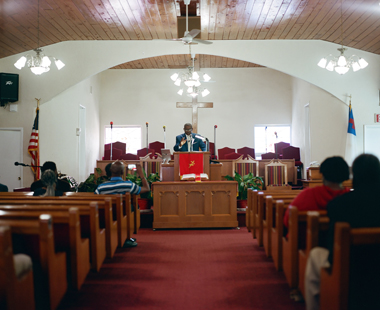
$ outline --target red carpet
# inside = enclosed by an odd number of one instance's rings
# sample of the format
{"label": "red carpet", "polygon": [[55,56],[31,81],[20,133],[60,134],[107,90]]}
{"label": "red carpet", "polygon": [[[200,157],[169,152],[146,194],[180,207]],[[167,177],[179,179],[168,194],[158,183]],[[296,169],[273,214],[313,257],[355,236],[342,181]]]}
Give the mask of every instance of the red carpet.
{"label": "red carpet", "polygon": [[263,248],[259,248],[246,228],[239,230],[231,229],[197,230],[161,230],[141,229],[137,236],[138,247],[118,250],[113,259],[106,260],[99,273],[90,273],[80,291],[76,293],[68,293],[58,309],[79,309],[83,310],[102,309],[112,310],[133,309],[151,310],[162,309],[168,310],[237,309],[263,310],[267,309],[286,310],[290,309],[305,310],[304,304],[292,301],[289,297],[289,289],[282,272],[277,272],[271,259],[266,258]]}

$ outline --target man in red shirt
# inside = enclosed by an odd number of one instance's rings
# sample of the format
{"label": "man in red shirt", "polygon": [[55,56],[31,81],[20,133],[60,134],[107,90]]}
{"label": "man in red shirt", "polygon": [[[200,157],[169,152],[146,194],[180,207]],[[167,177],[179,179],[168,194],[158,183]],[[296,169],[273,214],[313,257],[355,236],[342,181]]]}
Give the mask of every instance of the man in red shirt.
{"label": "man in red shirt", "polygon": [[[291,205],[297,207],[301,211],[312,211],[325,210],[328,202],[334,198],[343,194],[349,191],[349,189],[345,189],[342,185],[343,181],[349,179],[349,167],[343,158],[338,156],[328,158],[323,161],[320,167],[320,172],[323,177],[323,185],[312,188],[308,188],[302,191],[291,203]],[[284,215],[284,226],[288,227],[289,215],[289,208]]]}

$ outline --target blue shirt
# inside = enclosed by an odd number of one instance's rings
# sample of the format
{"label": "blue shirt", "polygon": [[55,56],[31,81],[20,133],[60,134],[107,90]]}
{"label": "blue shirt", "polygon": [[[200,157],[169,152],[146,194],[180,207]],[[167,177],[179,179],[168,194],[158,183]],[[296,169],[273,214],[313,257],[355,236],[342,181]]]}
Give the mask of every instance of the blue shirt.
{"label": "blue shirt", "polygon": [[139,194],[141,190],[141,187],[130,181],[123,181],[121,177],[112,177],[109,182],[105,182],[99,185],[95,191],[95,194],[126,194],[124,193],[129,192],[132,194]]}

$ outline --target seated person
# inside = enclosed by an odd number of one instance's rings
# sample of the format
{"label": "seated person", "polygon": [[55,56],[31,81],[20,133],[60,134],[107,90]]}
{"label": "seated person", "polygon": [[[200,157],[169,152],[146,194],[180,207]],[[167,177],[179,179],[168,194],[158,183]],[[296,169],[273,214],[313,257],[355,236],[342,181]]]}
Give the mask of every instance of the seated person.
{"label": "seated person", "polygon": [[[136,164],[136,169],[138,174],[142,180],[142,187],[128,180],[126,181],[122,180],[122,176],[125,168],[123,163],[120,161],[116,161],[112,163],[110,168],[111,176],[110,181],[107,181],[99,185],[95,191],[95,194],[124,194],[128,192],[137,195],[143,193],[149,192],[150,188],[149,184],[142,170],[141,164],[139,163]],[[132,247],[137,246],[137,243],[133,237],[124,243],[123,247]]]}
{"label": "seated person", "polygon": [[[69,183],[67,181],[58,179],[58,175],[57,168],[55,163],[50,161],[46,161],[41,168],[41,175],[42,173],[49,169],[53,171],[55,173],[57,181],[56,188],[56,190],[60,191],[65,192],[71,191],[71,187]],[[35,191],[39,188],[43,188],[44,186],[41,179],[40,180],[33,182],[31,186],[31,191]]]}
{"label": "seated person", "polygon": [[56,189],[57,180],[55,172],[49,169],[47,171],[46,169],[42,175],[41,180],[44,186],[43,188],[39,188],[35,190],[33,196],[51,197],[58,196],[62,196],[63,192]]}
{"label": "seated person", "polygon": [[[305,189],[299,194],[295,198],[291,203],[291,205],[297,207],[298,210],[303,211],[312,211],[325,210],[328,203],[332,199],[349,191],[349,189],[345,189],[342,185],[343,181],[349,179],[349,167],[343,158],[338,156],[328,158],[323,161],[320,167],[320,172],[323,177],[323,185],[312,188]],[[284,226],[288,228],[289,214],[289,209],[287,209],[284,216]]]}
{"label": "seated person", "polygon": [[[337,222],[346,222],[350,224],[351,228],[372,227],[380,227],[380,211],[378,195],[380,191],[380,164],[379,159],[375,156],[367,154],[362,154],[355,159],[352,166],[353,178],[353,190],[338,197],[329,202],[327,206],[327,214],[330,219],[328,233],[327,248],[317,247],[312,249],[309,256],[306,268],[305,281],[305,301],[307,310],[319,310],[320,274],[321,268],[326,267],[330,267],[333,263],[333,254],[334,229]],[[360,288],[356,288],[355,294],[350,294],[351,302],[357,303],[361,305],[359,308],[354,306],[353,309],[380,309],[380,300],[375,293],[373,300],[361,299],[363,292],[359,292]],[[357,281],[351,279],[350,286]],[[365,281],[371,281],[369,277]]]}
{"label": "seated person", "polygon": [[196,137],[196,134],[192,133],[192,124],[188,123],[187,122],[184,126],[184,134],[183,134],[176,136],[176,143],[174,147],[174,151],[178,152],[199,151],[199,147],[204,153],[206,150],[206,145],[202,140],[202,139]]}

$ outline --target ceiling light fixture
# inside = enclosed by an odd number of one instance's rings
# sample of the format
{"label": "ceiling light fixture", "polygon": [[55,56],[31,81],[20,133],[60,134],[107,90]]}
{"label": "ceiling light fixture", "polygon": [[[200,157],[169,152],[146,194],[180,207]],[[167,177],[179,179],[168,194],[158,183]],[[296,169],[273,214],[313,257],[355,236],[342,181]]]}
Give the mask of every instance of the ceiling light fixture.
{"label": "ceiling light fixture", "polygon": [[30,55],[22,56],[14,65],[17,69],[21,70],[27,63],[27,65],[35,75],[41,75],[41,74],[49,71],[51,63],[50,57],[53,59],[58,70],[62,69],[66,65],[62,61],[54,57],[47,56],[43,53],[43,49],[38,46],[40,46],[39,37],[39,25],[40,11],[39,0],[38,1],[38,20],[37,31],[38,47],[35,49],[36,55]]}
{"label": "ceiling light fixture", "polygon": [[343,13],[343,0],[341,2],[341,18],[340,16],[341,24],[341,47],[337,49],[340,53],[340,57],[335,57],[331,54],[321,59],[318,64],[319,67],[324,68],[329,71],[334,71],[341,75],[342,75],[348,72],[350,68],[355,72],[368,66],[368,62],[363,59],[355,55],[353,55],[348,58],[343,53],[348,49],[343,47],[343,23],[342,19]]}
{"label": "ceiling light fixture", "polygon": [[176,86],[181,86],[183,83],[186,90],[185,92],[183,87],[176,93],[180,95],[186,94],[191,97],[195,97],[200,94],[204,97],[211,93],[206,89],[201,87],[203,82],[208,82],[212,79],[207,73],[203,74],[200,72],[195,71],[194,60],[195,62],[195,55],[191,54],[192,65],[188,66],[186,71],[172,74],[170,77]]}

